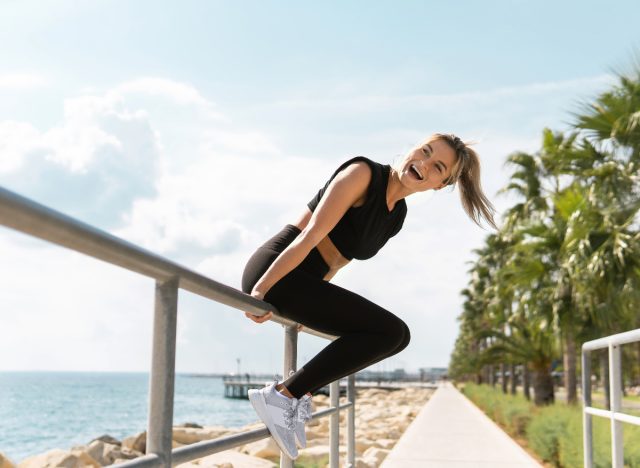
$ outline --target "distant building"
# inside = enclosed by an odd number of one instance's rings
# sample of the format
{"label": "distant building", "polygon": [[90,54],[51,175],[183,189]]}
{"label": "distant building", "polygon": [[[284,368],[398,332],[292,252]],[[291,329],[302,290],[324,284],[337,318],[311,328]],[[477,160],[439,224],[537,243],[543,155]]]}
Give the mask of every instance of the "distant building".
{"label": "distant building", "polygon": [[448,370],[447,368],[428,367],[428,368],[419,368],[420,381],[425,382],[437,382],[435,381],[446,379]]}
{"label": "distant building", "polygon": [[367,370],[361,371],[356,373],[356,380],[363,381],[400,381],[407,380],[408,375],[404,369],[399,368],[392,371],[377,371]]}

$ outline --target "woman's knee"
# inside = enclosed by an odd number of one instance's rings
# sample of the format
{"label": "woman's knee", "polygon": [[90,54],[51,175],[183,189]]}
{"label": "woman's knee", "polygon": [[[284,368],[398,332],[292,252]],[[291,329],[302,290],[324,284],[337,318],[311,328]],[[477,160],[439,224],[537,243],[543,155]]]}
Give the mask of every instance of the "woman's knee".
{"label": "woman's knee", "polygon": [[410,342],[411,336],[409,327],[407,326],[405,322],[402,322],[404,327],[404,333],[403,337],[398,346],[394,352],[394,354],[398,353],[406,348]]}
{"label": "woman's knee", "polygon": [[395,354],[403,350],[410,343],[410,331],[406,323],[401,319],[394,315],[393,314],[393,319],[389,321],[388,326],[385,333],[386,337],[385,343],[389,352],[389,355]]}

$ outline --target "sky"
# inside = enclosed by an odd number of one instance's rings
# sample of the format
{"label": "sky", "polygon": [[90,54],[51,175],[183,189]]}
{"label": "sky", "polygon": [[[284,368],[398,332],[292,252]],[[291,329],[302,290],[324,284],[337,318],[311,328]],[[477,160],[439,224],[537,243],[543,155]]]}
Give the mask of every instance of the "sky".
{"label": "sky", "polygon": [[[287,1],[93,1],[3,0],[0,11],[0,186],[131,242],[225,284],[239,288],[243,267],[256,248],[302,213],[307,203],[341,163],[360,154],[390,165],[433,132],[446,132],[474,142],[481,159],[483,188],[501,215],[516,199],[496,193],[507,184],[510,169],[503,164],[510,152],[537,150],[544,127],[565,131],[579,107],[615,82],[614,71],[627,68],[640,43],[640,3],[632,1],[490,1],[486,2],[354,1],[299,2]],[[0,226],[0,370],[149,371],[155,282],[150,279]],[[447,366],[455,339],[470,265],[491,229],[478,227],[463,213],[456,189],[410,195],[404,228],[373,259],[351,262],[331,280],[392,311],[410,325],[413,340],[403,352],[370,367],[373,371]],[[282,372],[283,328],[275,323],[254,324],[241,311],[180,291],[176,372]],[[301,333],[298,357],[301,366],[328,342]]]}

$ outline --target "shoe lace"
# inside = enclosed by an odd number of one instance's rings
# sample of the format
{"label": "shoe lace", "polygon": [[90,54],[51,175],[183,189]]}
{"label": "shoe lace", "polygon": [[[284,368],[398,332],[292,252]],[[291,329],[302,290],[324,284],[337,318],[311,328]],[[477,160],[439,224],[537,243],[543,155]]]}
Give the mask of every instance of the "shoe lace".
{"label": "shoe lace", "polygon": [[292,398],[290,404],[288,404],[283,413],[285,425],[288,430],[294,430],[296,423],[297,416],[298,412],[298,408],[302,405],[299,405],[299,400],[295,398]]}
{"label": "shoe lace", "polygon": [[311,398],[308,398],[299,403],[297,417],[298,415],[298,421],[305,423],[310,420],[311,420],[312,416]]}

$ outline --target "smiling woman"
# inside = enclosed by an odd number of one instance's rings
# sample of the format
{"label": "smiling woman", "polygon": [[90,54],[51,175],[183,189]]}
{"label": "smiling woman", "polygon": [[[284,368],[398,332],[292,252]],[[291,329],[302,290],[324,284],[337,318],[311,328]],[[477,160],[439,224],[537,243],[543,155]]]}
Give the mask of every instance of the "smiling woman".
{"label": "smiling woman", "polygon": [[[257,249],[246,265],[242,280],[242,291],[276,306],[283,316],[296,322],[339,337],[282,383],[275,382],[263,389],[250,391],[250,400],[259,416],[264,421],[281,450],[294,459],[297,455],[295,437],[301,446],[305,445],[304,424],[310,413],[310,394],[327,384],[400,352],[410,343],[410,332],[405,322],[391,312],[356,294],[329,282],[332,276],[353,258],[364,260],[372,257],[394,236],[400,231],[407,213],[405,198],[413,193],[439,189],[459,182],[462,204],[469,216],[478,224],[480,216],[494,227],[493,208],[483,193],[480,184],[480,168],[477,154],[455,135],[435,134],[408,153],[396,167],[381,164],[362,156],[355,157],[342,164],[309,203],[297,221],[284,227],[281,231]],[[260,324],[271,317],[271,312],[261,317],[246,313],[247,317]]]}
{"label": "smiling woman", "polygon": [[480,164],[478,155],[469,145],[453,134],[434,134],[407,154],[393,170],[397,174],[399,180],[406,173],[407,177],[418,183],[413,185],[414,191],[409,184],[409,191],[406,195],[431,189],[438,190],[447,186],[459,184],[461,202],[465,211],[474,222],[479,225],[480,218],[486,220],[493,228],[497,229],[493,216],[494,208],[482,191],[480,176]]}

